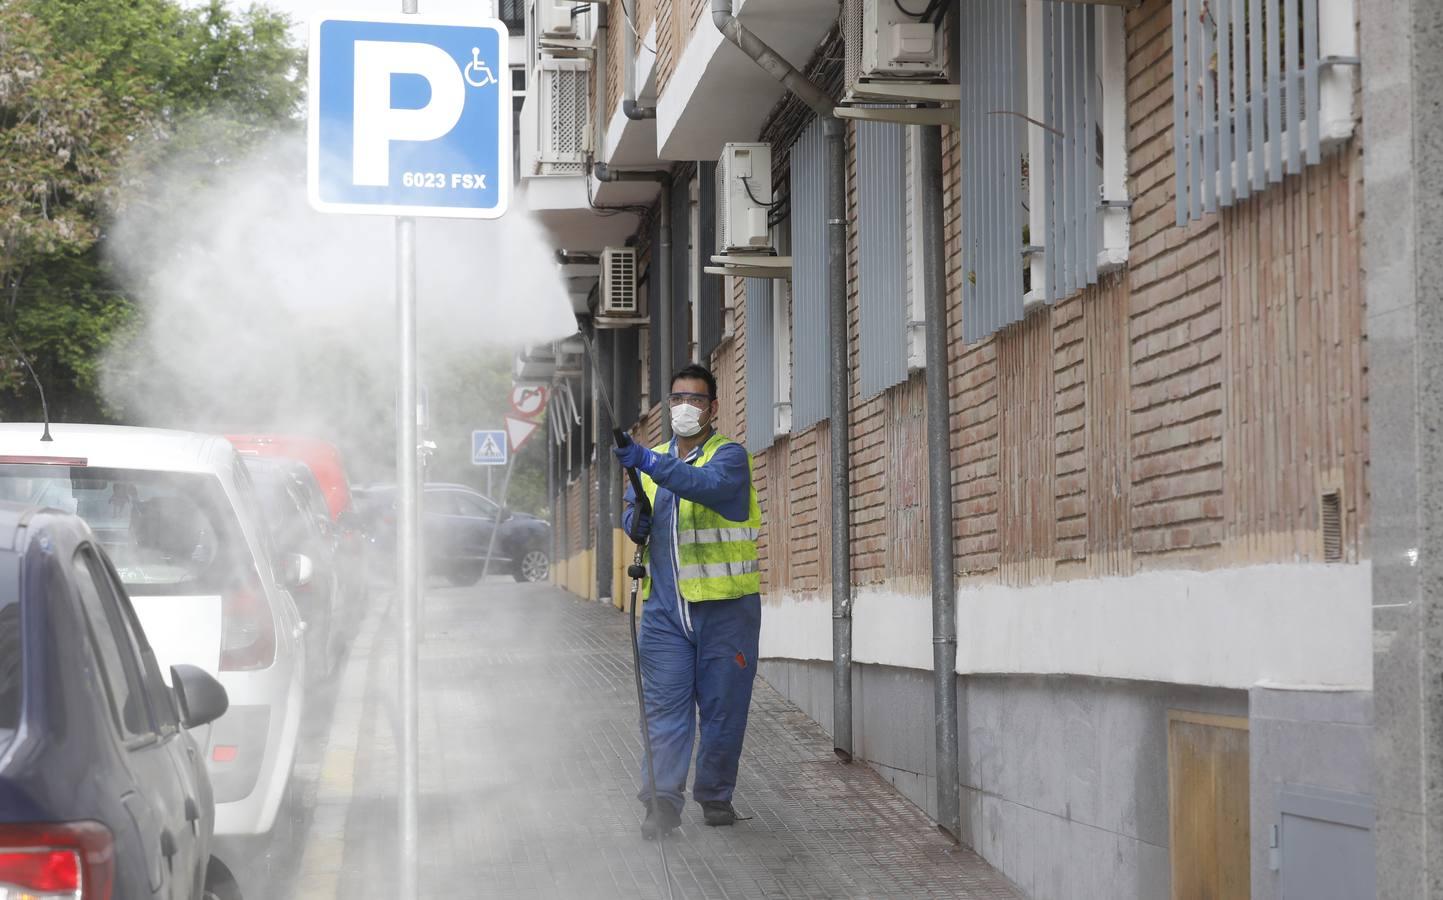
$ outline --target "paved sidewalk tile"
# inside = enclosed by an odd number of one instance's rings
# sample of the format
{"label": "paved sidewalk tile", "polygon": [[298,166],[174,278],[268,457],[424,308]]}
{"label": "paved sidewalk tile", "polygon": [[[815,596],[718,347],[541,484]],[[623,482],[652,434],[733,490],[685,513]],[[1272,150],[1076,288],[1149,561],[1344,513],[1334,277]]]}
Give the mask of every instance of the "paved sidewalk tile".
{"label": "paved sidewalk tile", "polygon": [[[635,797],[640,747],[626,618],[612,608],[580,601],[550,587],[488,585],[471,589],[433,590],[427,596],[421,659],[422,897],[470,898],[667,897],[657,844],[641,841],[637,828],[643,811]],[[836,762],[824,731],[759,679],[734,804],[749,820],[730,828],[706,828],[695,804],[688,803],[683,826],[666,843],[677,898],[1020,897],[1004,878],[973,853],[952,844],[914,807],[867,767]],[[396,623],[388,616],[382,621],[366,687],[338,898],[395,897]]]}

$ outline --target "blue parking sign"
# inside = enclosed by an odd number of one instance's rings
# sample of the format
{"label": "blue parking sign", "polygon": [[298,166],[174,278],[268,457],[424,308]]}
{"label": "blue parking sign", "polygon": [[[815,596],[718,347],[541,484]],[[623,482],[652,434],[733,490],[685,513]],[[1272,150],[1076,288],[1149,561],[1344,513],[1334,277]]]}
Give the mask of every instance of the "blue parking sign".
{"label": "blue parking sign", "polygon": [[310,45],[309,194],[312,206],[325,212],[497,219],[506,211],[511,185],[511,90],[505,25],[489,18],[459,22],[412,15],[360,17],[351,13],[314,20]]}

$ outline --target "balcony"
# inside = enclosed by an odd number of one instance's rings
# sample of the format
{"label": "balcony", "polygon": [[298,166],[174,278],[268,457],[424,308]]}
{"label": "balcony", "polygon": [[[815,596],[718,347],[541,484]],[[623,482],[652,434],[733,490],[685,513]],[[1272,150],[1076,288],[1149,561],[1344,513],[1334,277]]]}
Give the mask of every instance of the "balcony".
{"label": "balcony", "polygon": [[[691,35],[658,102],[656,125],[659,158],[671,160],[717,159],[725,142],[755,140],[765,119],[784,91],[783,86],[723,37],[704,13]],[[739,20],[796,67],[803,67],[837,19],[837,0],[742,0],[736,4]]]}

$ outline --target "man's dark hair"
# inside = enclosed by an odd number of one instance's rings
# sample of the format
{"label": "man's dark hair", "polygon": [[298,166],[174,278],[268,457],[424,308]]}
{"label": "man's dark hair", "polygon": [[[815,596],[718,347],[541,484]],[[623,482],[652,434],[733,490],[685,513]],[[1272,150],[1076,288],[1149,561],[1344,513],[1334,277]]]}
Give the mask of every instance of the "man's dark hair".
{"label": "man's dark hair", "polygon": [[714,401],[717,397],[716,378],[710,370],[700,364],[690,364],[680,369],[672,376],[670,384],[674,387],[676,382],[683,379],[703,381],[707,385],[709,398]]}

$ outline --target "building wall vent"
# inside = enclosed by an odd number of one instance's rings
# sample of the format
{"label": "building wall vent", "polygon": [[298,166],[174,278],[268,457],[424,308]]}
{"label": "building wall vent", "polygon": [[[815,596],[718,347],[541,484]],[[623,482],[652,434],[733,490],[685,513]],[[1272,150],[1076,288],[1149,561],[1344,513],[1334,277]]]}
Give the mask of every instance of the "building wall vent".
{"label": "building wall vent", "polygon": [[533,82],[539,98],[536,175],[584,175],[586,157],[590,149],[591,119],[588,81],[591,62],[586,59],[563,59],[546,57],[539,60]]}
{"label": "building wall vent", "polygon": [[635,248],[625,247],[607,247],[601,253],[600,314],[607,317],[640,317],[641,311],[637,288],[637,261]]}
{"label": "building wall vent", "polygon": [[1340,562],[1344,561],[1343,542],[1343,521],[1341,495],[1341,491],[1330,491],[1321,495],[1321,526],[1323,546],[1323,557],[1325,562]]}
{"label": "building wall vent", "polygon": [[770,238],[768,214],[772,200],[772,170],[770,145],[765,143],[730,143],[725,145],[718,163],[716,193],[717,217],[717,250],[721,253],[770,253],[773,249]]}

